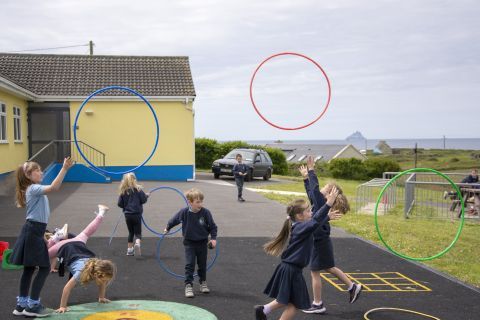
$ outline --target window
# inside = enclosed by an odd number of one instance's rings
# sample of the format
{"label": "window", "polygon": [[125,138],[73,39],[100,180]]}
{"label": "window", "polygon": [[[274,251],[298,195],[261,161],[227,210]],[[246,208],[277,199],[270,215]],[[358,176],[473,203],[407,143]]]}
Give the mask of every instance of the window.
{"label": "window", "polygon": [[290,161],[295,158],[296,155],[294,154],[292,154],[288,156],[287,161]]}
{"label": "window", "polygon": [[6,106],[4,103],[0,102],[0,143],[8,143],[7,138],[7,119]]}
{"label": "window", "polygon": [[302,155],[298,160],[298,162],[303,161],[307,156],[306,155]]}
{"label": "window", "polygon": [[324,157],[321,155],[317,156],[314,160],[316,163],[319,159],[320,160]]}
{"label": "window", "polygon": [[14,132],[14,141],[17,142],[22,142],[21,122],[21,110],[19,107],[15,107],[14,105],[13,110]]}

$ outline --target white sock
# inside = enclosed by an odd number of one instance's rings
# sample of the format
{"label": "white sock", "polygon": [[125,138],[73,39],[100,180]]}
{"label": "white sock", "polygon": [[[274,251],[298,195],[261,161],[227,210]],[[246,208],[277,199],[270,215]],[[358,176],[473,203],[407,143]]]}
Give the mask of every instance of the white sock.
{"label": "white sock", "polygon": [[319,303],[315,303],[315,301],[312,302],[313,305],[319,306],[323,304],[323,302],[321,299]]}
{"label": "white sock", "polygon": [[352,290],[352,289],[354,285],[353,282],[348,289],[348,291]]}
{"label": "white sock", "polygon": [[264,305],[263,313],[266,315],[268,315],[271,311],[270,307],[268,305]]}

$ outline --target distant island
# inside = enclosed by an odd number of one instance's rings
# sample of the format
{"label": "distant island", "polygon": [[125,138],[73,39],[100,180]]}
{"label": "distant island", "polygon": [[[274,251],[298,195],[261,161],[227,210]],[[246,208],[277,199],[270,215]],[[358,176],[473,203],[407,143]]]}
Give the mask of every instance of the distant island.
{"label": "distant island", "polygon": [[355,132],[346,138],[347,141],[351,141],[366,140],[366,139],[362,134],[361,132],[357,131]]}

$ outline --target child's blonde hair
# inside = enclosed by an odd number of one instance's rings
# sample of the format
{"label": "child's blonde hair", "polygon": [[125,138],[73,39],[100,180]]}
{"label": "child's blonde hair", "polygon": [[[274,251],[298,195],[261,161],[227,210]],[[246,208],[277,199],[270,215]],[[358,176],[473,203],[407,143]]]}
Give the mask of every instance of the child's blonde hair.
{"label": "child's blonde hair", "polygon": [[17,207],[22,208],[26,206],[26,190],[30,185],[35,183],[29,178],[33,170],[42,170],[39,164],[35,162],[31,161],[27,161],[22,165],[19,166],[16,171],[16,189],[15,202]]}
{"label": "child's blonde hair", "polygon": [[204,195],[200,190],[196,188],[192,188],[185,193],[185,197],[186,197],[188,201],[192,202],[195,200],[199,200],[203,201],[204,199]]}
{"label": "child's blonde hair", "polygon": [[[339,193],[332,207],[331,206],[331,210],[338,210],[340,213],[345,214],[350,210],[350,206],[348,200],[343,192],[342,188],[336,183],[334,182],[330,182],[325,185],[325,189],[326,193],[329,193],[332,189],[335,186]],[[320,208],[315,208],[318,209]]]}
{"label": "child's blonde hair", "polygon": [[138,184],[136,177],[134,173],[130,172],[123,175],[119,188],[119,193],[122,194],[128,194],[130,190],[134,190],[135,189],[139,192],[142,188],[142,186]]}
{"label": "child's blonde hair", "polygon": [[292,223],[296,221],[296,214],[302,214],[309,207],[308,203],[303,199],[299,198],[294,200],[288,205],[287,210],[287,217],[285,221],[279,234],[272,240],[267,243],[263,246],[265,252],[270,255],[275,256],[280,256],[290,236],[291,231]]}
{"label": "child's blonde hair", "polygon": [[114,278],[116,274],[116,267],[114,263],[110,260],[105,260],[94,258],[90,258],[86,263],[80,275],[80,284],[84,285],[93,280],[108,279],[110,283]]}

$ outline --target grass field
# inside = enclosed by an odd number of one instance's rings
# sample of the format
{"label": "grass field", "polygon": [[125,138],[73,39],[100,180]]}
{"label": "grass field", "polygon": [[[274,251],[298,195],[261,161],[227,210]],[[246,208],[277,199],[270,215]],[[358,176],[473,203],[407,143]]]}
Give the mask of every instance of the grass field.
{"label": "grass field", "polygon": [[[417,257],[431,256],[441,251],[449,245],[453,240],[459,225],[458,221],[452,222],[448,220],[417,219],[405,220],[401,209],[386,216],[382,216],[378,218],[380,229],[384,238],[389,245],[401,254]],[[421,262],[472,285],[480,288],[480,224],[475,222],[466,222],[458,240],[451,250],[442,256],[433,260]],[[369,215],[348,213],[341,220],[332,222],[332,224],[356,235],[382,245],[376,230],[373,216]],[[299,178],[286,178],[292,182],[281,184],[277,184],[266,187],[265,189],[287,191],[304,192],[303,181]],[[356,186],[361,182],[346,180],[336,180],[342,187],[350,201],[353,208]],[[266,194],[265,197],[286,204],[297,197],[274,194]],[[331,179],[320,179],[320,186]]]}

